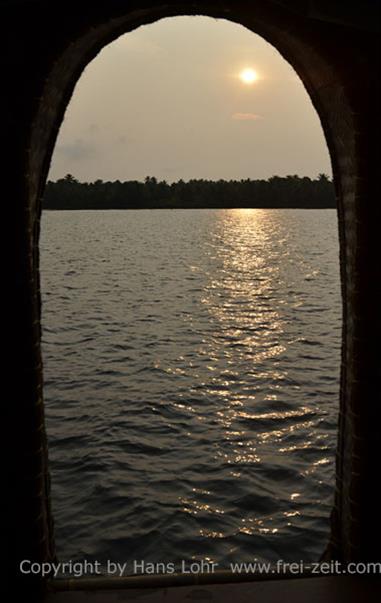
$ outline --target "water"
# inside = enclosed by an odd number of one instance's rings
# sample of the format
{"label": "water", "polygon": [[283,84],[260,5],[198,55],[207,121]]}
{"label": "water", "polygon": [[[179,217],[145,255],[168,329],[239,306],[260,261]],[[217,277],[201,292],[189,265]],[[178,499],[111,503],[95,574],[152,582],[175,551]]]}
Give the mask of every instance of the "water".
{"label": "water", "polygon": [[43,347],[46,409],[52,483],[52,499],[58,555],[62,559],[132,560],[143,559],[150,562],[209,559],[226,568],[231,561],[317,560],[326,545],[333,494],[338,402],[341,323],[337,228],[335,210],[192,210],[44,212],[41,245],[43,316]]}

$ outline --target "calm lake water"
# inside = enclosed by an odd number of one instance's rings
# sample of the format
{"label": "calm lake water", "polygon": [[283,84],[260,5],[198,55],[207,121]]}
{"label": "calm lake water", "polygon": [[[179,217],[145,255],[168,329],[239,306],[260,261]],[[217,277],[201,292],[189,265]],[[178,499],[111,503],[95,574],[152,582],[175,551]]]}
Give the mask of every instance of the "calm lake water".
{"label": "calm lake water", "polygon": [[334,486],[334,467],[338,406],[341,324],[337,224],[335,210],[231,210],[53,211],[43,213],[41,249],[44,378],[56,539],[59,559],[135,560],[176,562],[203,558],[219,562],[221,569],[234,561],[317,560],[326,544]]}

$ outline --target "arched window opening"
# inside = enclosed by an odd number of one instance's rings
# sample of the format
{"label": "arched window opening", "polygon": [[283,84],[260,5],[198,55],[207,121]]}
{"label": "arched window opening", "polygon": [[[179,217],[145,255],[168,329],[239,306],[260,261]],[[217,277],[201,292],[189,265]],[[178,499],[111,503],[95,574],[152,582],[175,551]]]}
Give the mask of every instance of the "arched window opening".
{"label": "arched window opening", "polygon": [[177,17],[132,31],[105,48],[82,75],[62,127],[45,196],[41,244],[45,394],[58,554],[63,559],[131,560],[126,573],[134,573],[133,560],[157,563],[206,559],[226,568],[234,562],[317,560],[323,552],[329,533],[329,516],[333,501],[341,322],[337,228],[328,155],[318,117],[296,73],[268,43],[240,25],[204,17]]}

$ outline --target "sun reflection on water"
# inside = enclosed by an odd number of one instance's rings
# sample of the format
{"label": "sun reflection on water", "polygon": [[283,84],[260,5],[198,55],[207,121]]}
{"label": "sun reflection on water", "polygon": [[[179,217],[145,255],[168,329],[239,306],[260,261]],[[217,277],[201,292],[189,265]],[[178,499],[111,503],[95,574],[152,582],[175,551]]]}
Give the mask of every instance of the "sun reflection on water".
{"label": "sun reflection on water", "polygon": [[[255,482],[264,467],[269,467],[276,474],[284,470],[284,460],[290,452],[298,449],[296,445],[283,445],[298,432],[307,433],[314,428],[315,412],[301,401],[291,407],[283,402],[282,393],[286,384],[296,392],[301,386],[289,379],[289,368],[286,362],[281,364],[281,358],[294,342],[285,336],[287,318],[285,310],[286,301],[276,296],[278,288],[287,286],[287,261],[292,262],[289,238],[292,234],[268,211],[256,209],[235,209],[221,213],[219,226],[213,234],[210,246],[211,269],[202,292],[200,302],[216,326],[213,335],[204,339],[198,350],[200,356],[210,360],[204,365],[211,377],[201,383],[207,398],[215,401],[214,420],[219,424],[220,436],[215,447],[215,460],[231,468],[230,473],[233,479],[242,479],[242,467],[249,471]],[[272,515],[255,517],[255,505],[252,517],[241,517],[238,534],[275,534],[282,529],[281,523],[274,528]],[[187,513],[211,512],[218,513],[222,512],[196,500],[181,500]],[[284,528],[300,517],[300,510],[290,508],[281,513],[286,520]],[[225,532],[204,529],[199,533],[208,538],[224,538]],[[290,492],[287,497],[291,504],[299,500],[300,492]],[[299,449],[308,451],[312,441],[307,440],[306,446]],[[273,246],[274,238],[280,241],[281,245]],[[285,496],[284,482],[280,491]],[[316,467],[315,463],[308,471],[313,472]],[[216,247],[220,255],[215,256]]]}

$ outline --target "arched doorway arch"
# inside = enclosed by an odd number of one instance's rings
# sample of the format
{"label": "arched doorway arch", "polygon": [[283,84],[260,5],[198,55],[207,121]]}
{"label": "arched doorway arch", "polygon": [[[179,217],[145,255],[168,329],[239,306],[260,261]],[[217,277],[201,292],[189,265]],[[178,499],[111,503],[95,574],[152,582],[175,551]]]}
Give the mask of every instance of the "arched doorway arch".
{"label": "arched doorway arch", "polygon": [[[53,542],[48,499],[46,446],[43,426],[42,383],[39,340],[40,305],[38,263],[38,242],[41,199],[56,138],[65,110],[80,74],[101,48],[123,33],[163,17],[198,14],[227,19],[242,24],[272,43],[294,68],[303,82],[320,117],[331,157],[338,204],[343,302],[343,342],[336,501],[333,516],[330,555],[346,560],[375,558],[376,542],[371,547],[369,533],[372,512],[367,516],[372,485],[371,469],[365,463],[375,456],[377,436],[372,427],[380,412],[362,404],[362,397],[370,394],[375,364],[371,350],[373,340],[371,317],[375,302],[368,303],[372,293],[367,263],[374,253],[376,239],[372,213],[359,203],[372,189],[373,160],[365,161],[377,141],[370,133],[368,119],[360,112],[370,100],[376,108],[377,98],[371,97],[376,78],[369,78],[372,67],[364,68],[365,59],[372,50],[364,34],[360,34],[357,48],[351,49],[351,38],[346,29],[262,0],[253,5],[238,5],[233,2],[185,2],[180,5],[171,0],[164,5],[148,2],[143,9],[112,0],[105,6],[90,6],[77,14],[63,10],[59,33],[49,12],[33,15],[35,26],[34,35],[42,34],[48,23],[52,28],[32,56],[39,61],[34,73],[28,107],[23,118],[28,124],[19,143],[27,151],[19,160],[23,179],[18,191],[23,201],[22,217],[16,212],[22,243],[20,250],[29,261],[22,262],[19,291],[29,299],[24,318],[17,327],[25,338],[25,378],[19,388],[30,421],[26,428],[22,450],[15,455],[14,462],[18,477],[18,492],[33,501],[18,528],[16,541],[28,543],[18,548],[16,558],[29,556],[35,559],[47,559],[53,555]],[[349,76],[348,62],[352,65],[364,65],[355,80]],[[30,466],[23,466],[23,460],[28,452],[34,459]],[[35,482],[34,492],[30,488],[31,476]],[[49,53],[42,52],[50,44]],[[367,246],[362,245],[368,235]]]}

